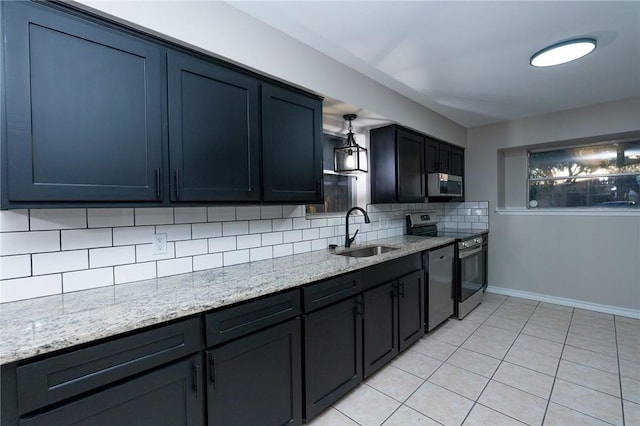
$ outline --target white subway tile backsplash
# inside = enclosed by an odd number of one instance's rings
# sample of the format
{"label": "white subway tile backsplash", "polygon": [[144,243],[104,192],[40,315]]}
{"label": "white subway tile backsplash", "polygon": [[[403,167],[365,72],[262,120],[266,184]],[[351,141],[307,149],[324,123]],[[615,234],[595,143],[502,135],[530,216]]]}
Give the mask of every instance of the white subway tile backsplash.
{"label": "white subway tile backsplash", "polygon": [[282,219],[276,219],[272,220],[272,223],[273,231],[285,231],[292,230],[293,228],[293,220],[290,218],[286,218]]}
{"label": "white subway tile backsplash", "polygon": [[91,268],[97,268],[109,266],[128,264],[135,263],[136,261],[136,251],[135,246],[121,246],[117,247],[103,248],[89,249],[89,264]]}
{"label": "white subway tile backsplash", "polygon": [[156,262],[146,262],[142,263],[139,263],[127,265],[114,266],[115,283],[117,284],[150,279],[156,278]]}
{"label": "white subway tile backsplash", "polygon": [[209,223],[198,223],[192,225],[192,239],[209,238],[218,237],[222,236],[222,222],[211,222]]}
{"label": "white subway tile backsplash", "polygon": [[72,251],[65,251],[49,253],[35,254],[32,255],[32,267],[33,275],[43,275],[61,272],[88,269],[89,265],[87,250],[76,250]]}
{"label": "white subway tile backsplash", "polygon": [[46,275],[33,277],[4,280],[0,282],[0,303],[4,303],[19,300],[28,299],[62,293],[62,278],[60,274]]}
{"label": "white subway tile backsplash", "polygon": [[97,228],[93,229],[69,230],[61,230],[61,246],[62,250],[70,250],[88,248],[103,247],[112,246],[112,228]]}
{"label": "white subway tile backsplash", "polygon": [[0,257],[0,280],[16,278],[31,276],[31,255],[27,254],[26,255],[8,256]]}
{"label": "white subway tile backsplash", "polygon": [[281,232],[274,232],[270,233],[266,233],[262,234],[262,245],[265,246],[269,246],[281,244],[283,243],[283,233]]}
{"label": "white subway tile backsplash", "polygon": [[319,237],[319,228],[309,228],[311,229],[306,229],[302,230],[302,239],[305,240],[309,240],[318,239]]}
{"label": "white subway tile backsplash", "polygon": [[107,268],[103,268],[64,273],[62,274],[63,286],[63,293],[107,286],[114,284],[114,275],[113,268],[109,267]]}
{"label": "white subway tile backsplash", "polygon": [[91,208],[87,210],[88,226],[90,228],[117,227],[134,226],[134,208]]}
{"label": "white subway tile backsplash", "polygon": [[208,221],[211,222],[232,221],[236,220],[236,208],[231,206],[224,206],[220,207],[207,207]]}
{"label": "white subway tile backsplash", "polygon": [[311,250],[314,251],[326,249],[328,248],[328,243],[326,238],[318,238],[320,239],[312,240],[311,243]]}
{"label": "white subway tile backsplash", "polygon": [[293,244],[289,243],[291,244],[285,244],[273,246],[273,256],[274,258],[286,256],[291,255],[293,255]]}
{"label": "white subway tile backsplash", "polygon": [[167,252],[163,254],[154,254],[154,248],[153,244],[143,244],[135,246],[135,262],[144,262],[162,260],[173,258],[175,257],[175,242],[167,242]]}
{"label": "white subway tile backsplash", "polygon": [[282,212],[282,206],[262,206],[260,207],[261,211],[261,219],[274,219],[281,218],[283,217]]}
{"label": "white subway tile backsplash", "polygon": [[26,209],[21,209],[19,210],[12,210],[0,211],[0,232],[29,231],[29,211]]}
{"label": "white subway tile backsplash", "polygon": [[223,267],[223,257],[222,253],[215,253],[211,254],[196,256],[193,257],[193,270],[197,271],[214,268]]}
{"label": "white subway tile backsplash", "polygon": [[251,234],[260,233],[271,232],[272,230],[272,221],[270,220],[253,220],[249,222],[249,231]]}
{"label": "white subway tile backsplash", "polygon": [[267,247],[254,248],[250,249],[250,261],[256,261],[260,260],[271,259],[273,256],[273,252],[272,247],[269,246]]}
{"label": "white subway tile backsplash", "polygon": [[292,217],[303,217],[305,212],[305,207],[303,206],[292,206],[288,205],[286,206],[282,206],[282,216],[283,218]]}
{"label": "white subway tile backsplash", "polygon": [[244,250],[232,251],[223,253],[223,262],[224,266],[228,266],[243,263],[250,262],[250,251],[247,249]]}
{"label": "white subway tile backsplash", "polygon": [[249,233],[249,225],[248,227],[249,221],[237,221],[233,222],[223,222],[223,236],[241,235]]}
{"label": "white subway tile backsplash", "polygon": [[300,242],[295,242],[293,248],[294,254],[306,253],[311,251],[311,242],[309,241],[304,241]]}
{"label": "white subway tile backsplash", "polygon": [[178,207],[174,209],[174,223],[179,224],[190,223],[198,223],[207,222],[207,207]]}
{"label": "white subway tile backsplash", "polygon": [[236,245],[236,239],[235,235],[230,237],[224,237],[214,238],[208,239],[208,249],[209,253],[213,253],[220,252],[236,250],[237,246]]}
{"label": "white subway tile backsplash", "polygon": [[181,224],[179,225],[172,225],[156,226],[155,233],[158,234],[167,234],[167,240],[170,241],[188,240],[191,239],[191,224]]}
{"label": "white subway tile backsplash", "polygon": [[297,218],[293,218],[293,229],[305,229],[310,228],[310,221],[303,217],[295,217]]}
{"label": "white subway tile backsplash", "polygon": [[261,236],[260,234],[251,234],[249,235],[243,235],[237,237],[237,249],[243,249],[259,247],[262,245]]}
{"label": "white subway tile backsplash", "polygon": [[60,231],[33,231],[31,232],[16,232],[0,233],[0,256],[5,256],[19,254],[25,254],[47,252],[56,251],[60,250]]}
{"label": "white subway tile backsplash", "polygon": [[240,206],[236,208],[236,220],[240,221],[243,220],[255,220],[261,218],[261,211],[260,206]]}
{"label": "white subway tile backsplash", "polygon": [[31,231],[65,229],[82,228],[87,228],[87,213],[86,209],[34,209],[30,211],[30,227]]}
{"label": "white subway tile backsplash", "polygon": [[287,231],[283,232],[283,241],[284,243],[288,243],[300,241],[302,240],[302,231],[300,230],[295,230],[291,231]]}
{"label": "white subway tile backsplash", "polygon": [[174,223],[174,208],[135,208],[135,226],[152,225],[166,225]]}
{"label": "white subway tile backsplash", "polygon": [[323,219],[314,219],[310,220],[310,226],[313,228],[317,228],[324,227],[328,226],[328,220],[325,218],[321,218]]}
{"label": "white subway tile backsplash", "polygon": [[150,244],[155,233],[155,226],[139,226],[135,227],[113,228],[113,246],[142,244]]}
{"label": "white subway tile backsplash", "polygon": [[324,227],[319,229],[319,237],[322,238],[333,237],[334,235],[334,227]]}
{"label": "white subway tile backsplash", "polygon": [[177,241],[175,244],[175,254],[178,258],[182,257],[198,255],[203,255],[208,253],[208,244],[207,239],[197,239],[199,240]]}
{"label": "white subway tile backsplash", "polygon": [[192,258],[188,257],[181,258],[166,260],[162,260],[157,262],[157,276],[160,277],[192,272]]}

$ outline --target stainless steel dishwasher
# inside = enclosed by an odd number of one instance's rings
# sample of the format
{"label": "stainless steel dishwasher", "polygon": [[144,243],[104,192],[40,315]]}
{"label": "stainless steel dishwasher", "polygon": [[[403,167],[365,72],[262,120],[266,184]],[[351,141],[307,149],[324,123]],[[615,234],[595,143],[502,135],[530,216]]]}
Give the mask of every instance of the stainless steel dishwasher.
{"label": "stainless steel dishwasher", "polygon": [[428,276],[428,288],[426,292],[427,326],[427,331],[430,331],[450,317],[454,314],[454,301],[455,297],[453,284],[454,260],[455,249],[453,244],[445,247],[430,251],[424,255],[425,266]]}

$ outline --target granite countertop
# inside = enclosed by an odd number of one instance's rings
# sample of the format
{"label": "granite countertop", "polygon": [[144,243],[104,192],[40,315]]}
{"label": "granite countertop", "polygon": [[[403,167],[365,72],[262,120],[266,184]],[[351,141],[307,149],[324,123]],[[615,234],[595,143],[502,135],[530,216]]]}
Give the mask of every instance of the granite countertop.
{"label": "granite countertop", "polygon": [[172,320],[204,312],[213,309],[299,286],[453,242],[451,238],[417,237],[403,235],[369,242],[365,245],[380,244],[395,246],[398,250],[371,257],[357,258],[336,255],[334,250],[319,251],[191,273],[8,303],[0,304],[0,364],[4,364]]}

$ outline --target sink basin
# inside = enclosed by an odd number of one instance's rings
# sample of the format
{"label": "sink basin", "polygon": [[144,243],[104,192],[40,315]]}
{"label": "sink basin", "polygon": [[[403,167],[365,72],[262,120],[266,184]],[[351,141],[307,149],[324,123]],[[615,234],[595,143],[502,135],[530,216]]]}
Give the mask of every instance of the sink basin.
{"label": "sink basin", "polygon": [[338,255],[352,257],[368,257],[378,255],[396,250],[399,248],[397,247],[388,246],[380,245],[375,246],[367,246],[348,249],[345,250],[336,254]]}

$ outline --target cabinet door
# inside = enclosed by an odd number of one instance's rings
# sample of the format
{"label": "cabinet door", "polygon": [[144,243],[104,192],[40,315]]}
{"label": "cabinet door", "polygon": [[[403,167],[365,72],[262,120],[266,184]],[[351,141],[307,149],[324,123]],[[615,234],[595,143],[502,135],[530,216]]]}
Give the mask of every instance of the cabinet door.
{"label": "cabinet door", "polygon": [[263,199],[269,202],[322,202],[322,102],[318,99],[263,83],[262,90],[263,183],[264,190]]}
{"label": "cabinet door", "polygon": [[304,316],[305,346],[305,370],[306,406],[305,417],[308,421],[349,391],[357,386],[362,380],[362,331],[361,296],[357,296],[319,310]]}
{"label": "cabinet door", "polygon": [[259,87],[257,80],[198,58],[171,51],[168,55],[168,103],[170,160],[172,177],[171,201],[258,201],[260,197],[259,175],[260,171],[258,99]]}
{"label": "cabinet door", "polygon": [[440,146],[439,142],[426,138],[425,141],[425,173],[436,173],[440,172]]}
{"label": "cabinet door", "polygon": [[7,202],[49,201],[156,201],[161,198],[160,173],[162,166],[162,55],[159,47],[128,35],[63,13],[49,7],[27,2],[5,2],[4,7],[5,38],[6,118],[6,157],[3,164],[7,169],[8,189]]}
{"label": "cabinet door", "polygon": [[452,149],[450,145],[444,144],[440,144],[439,157],[440,168],[440,172],[450,174],[451,172],[451,167]]}
{"label": "cabinet door", "polygon": [[300,319],[295,319],[245,337],[211,350],[207,351],[208,403],[208,425],[270,425],[301,424],[302,420],[301,350]]}
{"label": "cabinet door", "polygon": [[424,335],[425,323],[425,292],[424,273],[421,269],[399,279],[398,300],[398,308],[399,318],[398,322],[399,334],[399,348],[401,352],[418,340]]}
{"label": "cabinet door", "polygon": [[397,137],[397,169],[398,201],[405,202],[424,202],[425,196],[425,186],[424,165],[423,161],[424,155],[424,146],[423,137],[400,130],[398,130]]}
{"label": "cabinet door", "polygon": [[464,176],[464,151],[465,150],[453,147],[451,153],[451,174],[460,176]]}
{"label": "cabinet door", "polygon": [[202,425],[204,421],[201,379],[201,365],[200,356],[194,356],[165,367],[154,370],[137,378],[38,415],[22,418],[20,425],[85,425],[89,426],[136,425]]}
{"label": "cabinet door", "polygon": [[379,286],[363,293],[364,301],[363,323],[364,341],[364,377],[366,378],[393,358],[399,353],[397,327],[397,280]]}

